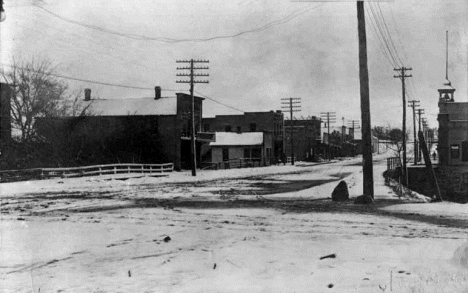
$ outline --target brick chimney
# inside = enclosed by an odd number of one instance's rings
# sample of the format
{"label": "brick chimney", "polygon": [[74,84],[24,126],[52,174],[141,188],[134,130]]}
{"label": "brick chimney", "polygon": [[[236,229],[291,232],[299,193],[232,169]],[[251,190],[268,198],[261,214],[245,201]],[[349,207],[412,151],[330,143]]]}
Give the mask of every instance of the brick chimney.
{"label": "brick chimney", "polygon": [[155,89],[155,100],[157,100],[161,98],[161,88],[160,86],[156,86]]}
{"label": "brick chimney", "polygon": [[91,99],[91,89],[87,88],[85,90],[85,95],[84,100],[86,101],[90,101]]}

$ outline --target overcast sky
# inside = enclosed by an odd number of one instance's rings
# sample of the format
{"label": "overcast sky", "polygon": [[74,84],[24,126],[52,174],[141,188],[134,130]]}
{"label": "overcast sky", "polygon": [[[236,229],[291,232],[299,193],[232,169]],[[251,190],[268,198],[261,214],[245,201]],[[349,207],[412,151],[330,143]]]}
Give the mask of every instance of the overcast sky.
{"label": "overcast sky", "polygon": [[[140,0],[128,1],[106,0],[4,0],[7,19],[0,24],[1,40],[1,63],[10,65],[13,59],[47,58],[58,65],[57,73],[75,78],[147,88],[163,87],[163,96],[174,96],[173,90],[189,91],[189,84],[176,84],[176,60],[194,58],[209,59],[209,84],[197,84],[194,89],[221,103],[204,100],[204,117],[210,117],[219,114],[238,114],[242,111],[264,111],[281,109],[281,98],[298,97],[302,98],[302,111],[295,116],[320,116],[320,112],[337,111],[337,122],[360,119],[356,2],[292,2],[288,0],[240,0],[226,1],[204,0]],[[456,89],[455,100],[467,102],[468,0],[396,0],[366,5],[372,125],[401,127],[402,111],[401,80],[394,78],[394,65],[412,67],[412,78],[408,78],[408,99],[420,100],[432,128],[437,126],[437,90],[445,80],[445,31],[449,30],[449,78]],[[125,98],[153,96],[153,90],[129,89],[81,82],[67,81],[73,89],[91,88],[93,96],[104,98]],[[387,54],[386,44],[378,38],[379,26],[385,35],[387,28],[393,42],[387,45],[398,54],[394,63]],[[408,110],[409,128],[413,120]]]}

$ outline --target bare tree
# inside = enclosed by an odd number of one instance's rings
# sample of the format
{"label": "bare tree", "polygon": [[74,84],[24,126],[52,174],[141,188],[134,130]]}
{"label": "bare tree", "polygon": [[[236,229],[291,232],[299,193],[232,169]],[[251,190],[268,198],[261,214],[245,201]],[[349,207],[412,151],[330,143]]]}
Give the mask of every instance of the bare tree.
{"label": "bare tree", "polygon": [[34,125],[35,118],[40,117],[57,117],[70,115],[75,116],[82,114],[77,103],[78,95],[69,94],[68,85],[54,75],[55,68],[50,61],[44,59],[22,62],[18,62],[15,60],[8,70],[2,70],[1,75],[5,83],[9,84],[11,88],[11,108],[13,135],[18,141],[27,142],[33,140],[36,136]]}

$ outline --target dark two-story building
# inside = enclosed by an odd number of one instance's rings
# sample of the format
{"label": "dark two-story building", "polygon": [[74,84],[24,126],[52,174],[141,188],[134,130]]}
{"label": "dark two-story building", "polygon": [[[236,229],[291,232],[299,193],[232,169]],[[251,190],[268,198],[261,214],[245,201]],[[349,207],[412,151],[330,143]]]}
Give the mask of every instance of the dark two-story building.
{"label": "dark two-story building", "polygon": [[[85,97],[80,106],[85,110],[85,114],[78,117],[68,117],[38,118],[36,122],[38,133],[44,137],[50,143],[56,145],[62,145],[64,152],[58,157],[65,158],[64,162],[72,163],[77,165],[115,163],[173,163],[176,170],[190,167],[191,96],[184,93],[178,93],[174,96],[166,97],[161,96],[161,88],[156,86],[154,97],[119,99],[91,99],[91,90],[85,90]],[[213,140],[211,136],[200,133],[202,117],[202,106],[203,98],[194,96],[197,159],[200,160],[200,149],[202,144],[207,143]]]}

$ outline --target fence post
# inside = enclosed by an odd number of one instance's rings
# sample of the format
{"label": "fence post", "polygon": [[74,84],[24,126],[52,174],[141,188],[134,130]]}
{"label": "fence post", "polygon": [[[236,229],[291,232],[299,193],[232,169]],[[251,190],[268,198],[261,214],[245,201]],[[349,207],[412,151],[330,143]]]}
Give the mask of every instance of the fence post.
{"label": "fence post", "polygon": [[114,166],[114,174],[117,174],[117,166]]}

